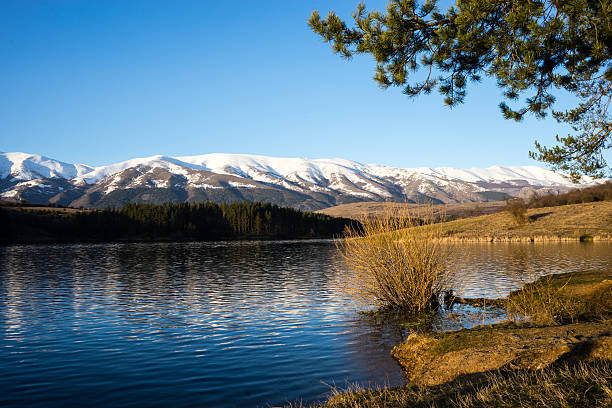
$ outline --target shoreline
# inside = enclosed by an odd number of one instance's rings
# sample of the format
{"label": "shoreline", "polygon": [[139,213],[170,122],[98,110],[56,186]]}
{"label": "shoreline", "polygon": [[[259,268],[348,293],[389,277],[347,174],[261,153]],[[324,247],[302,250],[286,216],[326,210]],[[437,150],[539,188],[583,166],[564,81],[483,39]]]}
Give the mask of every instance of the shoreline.
{"label": "shoreline", "polygon": [[[0,243],[0,247],[5,247],[23,245],[51,245],[74,244],[110,244],[137,243],[141,244],[148,243],[183,243],[206,242],[210,243],[217,242],[241,242],[260,241],[264,242],[273,241],[337,241],[339,237],[314,236],[304,237],[249,237],[230,238],[206,240],[198,239],[164,238],[144,239],[138,238],[130,239],[108,240],[99,239],[83,240],[31,240],[15,241],[7,243]],[[543,236],[533,237],[494,237],[472,238],[446,237],[437,240],[443,243],[458,244],[499,244],[518,243],[523,244],[546,243],[582,243],[586,244],[601,243],[608,243],[612,242],[612,235],[610,236],[596,236],[586,240],[572,237],[547,237]]]}
{"label": "shoreline", "polygon": [[[414,333],[392,349],[391,355],[398,361],[410,382],[405,386],[392,388],[367,389],[350,389],[345,393],[336,392],[322,407],[372,407],[487,406],[508,405],[510,400],[520,406],[531,399],[533,406],[549,401],[550,378],[560,385],[554,392],[564,398],[578,398],[566,406],[609,406],[612,402],[609,386],[612,366],[612,270],[606,270],[547,275],[497,301],[497,306],[510,310],[508,301],[520,299],[523,294],[536,288],[552,289],[557,298],[573,302],[576,307],[573,311],[563,310],[557,320],[543,323],[534,318],[526,321],[511,321],[440,333]],[[488,392],[490,400],[464,406],[460,401],[476,401]],[[528,394],[520,395],[526,387],[531,387]],[[518,397],[513,395],[515,387]]]}
{"label": "shoreline", "polygon": [[168,243],[224,243],[247,242],[304,242],[333,241],[338,238],[333,237],[247,237],[243,238],[233,238],[209,240],[193,239],[137,239],[115,240],[59,240],[47,241],[43,240],[37,241],[24,241],[5,243],[0,243],[0,248],[5,247],[31,245],[88,245],[111,244],[145,244]]}
{"label": "shoreline", "polygon": [[612,242],[612,235],[600,235],[590,236],[592,235],[578,237],[572,236],[545,236],[540,235],[536,236],[495,236],[473,237],[444,237],[437,239],[441,242],[448,243],[530,243],[563,242],[581,242],[585,243],[600,242]]}

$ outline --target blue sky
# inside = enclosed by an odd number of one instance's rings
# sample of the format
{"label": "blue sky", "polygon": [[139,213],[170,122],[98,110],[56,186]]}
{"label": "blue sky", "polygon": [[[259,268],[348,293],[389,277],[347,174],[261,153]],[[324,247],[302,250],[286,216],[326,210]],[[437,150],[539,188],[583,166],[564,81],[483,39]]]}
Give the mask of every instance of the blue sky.
{"label": "blue sky", "polygon": [[[314,8],[325,14],[331,9],[348,19],[358,0],[298,1],[262,1],[50,0],[0,0],[0,151],[20,151],[43,154],[60,160],[98,165],[157,154],[188,155],[218,152],[294,157],[323,158],[343,157],[363,162],[409,167],[424,166],[480,167],[535,164],[526,154],[536,140],[551,143],[556,133],[568,133],[552,119],[540,120],[531,117],[520,124],[502,119],[497,106],[502,94],[491,80],[470,87],[466,103],[449,111],[438,94],[409,99],[397,89],[380,90],[372,79],[374,64],[369,55],[346,61],[337,56],[307,27],[307,20]],[[368,8],[384,8],[386,0],[367,1]]]}

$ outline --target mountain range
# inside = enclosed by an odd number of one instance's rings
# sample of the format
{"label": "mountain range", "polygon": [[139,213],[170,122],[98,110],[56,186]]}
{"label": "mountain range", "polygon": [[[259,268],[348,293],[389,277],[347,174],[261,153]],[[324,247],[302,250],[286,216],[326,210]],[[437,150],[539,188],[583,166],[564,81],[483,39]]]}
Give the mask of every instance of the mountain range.
{"label": "mountain range", "polygon": [[129,202],[211,202],[260,201],[310,211],[347,203],[363,201],[381,201],[450,203],[495,201],[513,197],[529,198],[535,195],[558,194],[574,188],[601,182],[585,176],[577,185],[563,174],[536,166],[525,166],[460,169],[448,167],[428,168],[401,168],[379,165],[368,165],[345,159],[319,159],[281,158],[242,154],[209,154],[183,157],[157,156],[138,158],[103,166],[66,163],[36,154],[14,152],[0,154],[0,199],[87,208],[117,207]]}

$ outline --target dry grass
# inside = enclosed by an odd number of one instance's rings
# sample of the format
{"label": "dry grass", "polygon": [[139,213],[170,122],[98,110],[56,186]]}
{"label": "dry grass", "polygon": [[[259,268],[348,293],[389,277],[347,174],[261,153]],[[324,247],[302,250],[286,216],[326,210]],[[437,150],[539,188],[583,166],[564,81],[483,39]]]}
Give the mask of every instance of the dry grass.
{"label": "dry grass", "polygon": [[518,371],[508,375],[495,374],[490,376],[485,384],[475,387],[475,392],[459,395],[454,398],[454,406],[467,408],[496,406],[515,407],[532,407],[536,406],[549,407],[609,407],[612,403],[612,391],[610,381],[612,371],[610,363],[602,363],[596,364],[588,364],[582,363],[571,367],[567,366],[559,368],[539,371]]}
{"label": "dry grass", "polygon": [[603,279],[604,274],[599,274],[595,280],[590,282],[585,282],[585,278],[592,275],[588,274],[579,275],[570,274],[566,275],[548,275],[537,279],[525,278],[532,283],[524,283],[521,289],[510,293],[506,302],[506,309],[509,320],[520,321],[527,321],[537,324],[552,325],[599,317],[612,312],[612,281],[608,279]]}
{"label": "dry grass", "polygon": [[53,213],[68,214],[86,212],[90,212],[94,210],[88,209],[83,209],[68,207],[57,207],[41,205],[33,205],[21,206],[15,203],[9,202],[0,202],[0,209],[11,211],[29,212],[46,213]]}
{"label": "dry grass", "polygon": [[316,212],[338,217],[342,217],[356,219],[361,219],[364,214],[370,216],[383,216],[392,208],[400,208],[418,217],[426,215],[433,209],[436,216],[443,214],[447,217],[458,218],[463,218],[472,217],[495,213],[503,210],[505,202],[501,201],[495,202],[471,203],[438,204],[434,205],[426,204],[393,203],[387,202],[363,202],[344,204],[316,211]]}
{"label": "dry grass", "polygon": [[565,321],[576,321],[579,314],[583,311],[581,307],[583,304],[563,294],[563,290],[565,285],[558,287],[552,284],[552,276],[549,275],[539,279],[534,282],[524,285],[521,290],[515,291],[508,296],[506,309],[508,318],[515,321],[529,321],[533,323],[546,325],[559,324]]}
{"label": "dry grass", "polygon": [[[550,207],[528,209],[525,216],[529,222],[518,225],[514,220],[514,216],[503,211],[505,202],[475,204],[474,211],[482,211],[488,214],[445,222],[441,228],[443,239],[450,241],[481,242],[529,242],[565,240],[571,241],[581,239],[612,240],[612,201],[589,203]],[[378,216],[383,215],[391,208],[400,207],[419,217],[426,206],[413,204],[371,203],[355,203],[325,209],[317,212],[335,216],[340,215],[351,218],[358,218],[357,214],[365,214]],[[446,216],[454,216],[453,211],[458,211],[459,207],[452,211],[453,205],[433,206],[435,213],[445,209]]]}
{"label": "dry grass", "polygon": [[595,240],[612,240],[612,201],[599,202],[532,209],[527,210],[526,215],[531,222],[516,226],[512,215],[505,212],[443,223],[442,228],[442,235],[449,241],[474,241],[493,242],[516,241],[578,240],[582,237],[591,237]]}
{"label": "dry grass", "polygon": [[[338,250],[349,270],[344,279],[343,286],[349,295],[367,307],[373,307],[419,314],[437,309],[440,294],[451,287],[452,276],[447,267],[447,250],[440,242],[440,224],[435,224],[433,214],[421,219],[414,218],[408,212],[396,207],[388,210],[385,216],[364,216],[361,220],[362,230],[347,229],[344,237],[338,244]],[[422,223],[428,224],[429,228],[414,228]]]}
{"label": "dry grass", "polygon": [[[468,408],[503,407],[591,407],[595,408],[612,406],[612,388],[610,382],[612,375],[612,364],[608,360],[549,368],[538,371],[526,370],[507,372],[494,371],[484,375],[470,377],[438,386],[426,387],[412,386],[366,390],[354,386],[342,392],[334,389],[331,397],[324,406],[330,408],[382,408],[403,407],[424,408],[449,407]],[[288,405],[295,408],[302,408],[306,406],[298,403]]]}

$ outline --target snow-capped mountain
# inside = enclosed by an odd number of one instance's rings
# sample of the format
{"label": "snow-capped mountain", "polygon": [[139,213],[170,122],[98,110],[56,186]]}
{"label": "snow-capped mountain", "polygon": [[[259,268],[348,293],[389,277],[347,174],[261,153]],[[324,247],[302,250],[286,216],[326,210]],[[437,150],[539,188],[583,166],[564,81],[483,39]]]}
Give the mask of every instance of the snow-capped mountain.
{"label": "snow-capped mountain", "polygon": [[12,153],[0,153],[0,178],[6,178],[10,176],[13,178],[23,180],[31,180],[41,178],[58,178],[71,179],[92,171],[92,167],[80,164],[70,164],[66,163],[39,155],[16,152]]}
{"label": "snow-capped mountain", "polygon": [[[398,201],[415,202],[430,201],[446,203],[500,200],[512,196],[559,193],[578,187],[563,175],[537,166],[508,167],[494,166],[486,169],[428,168],[400,168],[378,165],[367,165],[344,159],[318,159],[284,158],[236,154],[212,154],[179,157],[157,156],[135,159],[100,167],[66,163],[35,154],[17,153],[0,153],[0,199],[25,200],[36,203],[54,203],[79,207],[93,207],[118,206],[128,202],[207,201],[223,202],[242,201],[264,201],[307,210],[315,210],[339,204],[358,201]],[[598,182],[586,176],[579,184],[586,185]]]}

